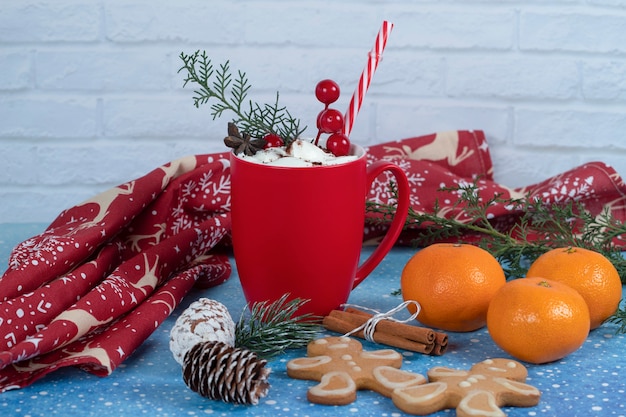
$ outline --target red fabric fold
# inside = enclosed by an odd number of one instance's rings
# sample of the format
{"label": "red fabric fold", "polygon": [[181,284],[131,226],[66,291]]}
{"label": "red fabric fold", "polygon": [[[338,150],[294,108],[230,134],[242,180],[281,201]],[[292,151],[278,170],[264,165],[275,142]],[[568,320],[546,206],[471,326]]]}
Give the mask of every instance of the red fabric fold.
{"label": "red fabric fold", "polygon": [[100,375],[109,374],[151,334],[158,325],[166,318],[195,283],[207,287],[220,284],[229,277],[231,269],[227,255],[211,252],[230,231],[230,183],[228,153],[188,157],[163,165],[142,177],[106,191],[61,213],[44,232],[19,244],[11,253],[8,268],[0,280],[0,368],[0,391],[26,386],[47,373],[62,366],[79,365]]}
{"label": "red fabric fold", "polygon": [[[65,366],[76,366],[100,376],[108,375],[144,341],[171,313],[194,285],[210,288],[227,280],[232,269],[221,247],[230,229],[230,179],[228,152],[183,158],[164,165],[139,178],[108,190],[63,212],[40,234],[22,242],[10,254],[8,268],[0,279],[0,392],[27,386],[48,373]],[[607,207],[618,221],[626,220],[626,188],[620,176],[610,167],[600,162],[589,163],[527,187],[511,189],[494,181],[491,157],[483,131],[451,131],[372,146],[368,150],[369,163],[381,159],[393,161],[406,172],[411,188],[411,206],[418,212],[432,212],[436,200],[446,214],[463,221],[471,220],[461,208],[452,206],[456,199],[439,189],[471,183],[478,177],[479,192],[486,196],[501,192],[504,198],[522,196],[527,193],[548,203],[579,201],[595,215]],[[387,176],[382,174],[373,184],[369,198],[380,203],[392,203]],[[490,207],[490,217],[505,224],[514,214],[504,205]],[[375,242],[385,233],[385,224],[365,227],[365,239]],[[412,231],[407,229],[399,243],[410,243]]]}
{"label": "red fabric fold", "polygon": [[[437,202],[443,216],[465,222],[472,222],[471,218],[461,205],[453,206],[458,198],[441,188],[457,188],[462,185],[469,185],[477,181],[478,193],[486,199],[492,198],[495,194],[500,194],[502,199],[529,197],[538,199],[545,204],[579,202],[593,215],[597,216],[606,208],[617,221],[626,221],[626,185],[618,173],[611,167],[601,162],[589,162],[535,184],[514,188],[495,182],[492,160],[483,131],[472,131],[450,131],[371,146],[368,150],[368,156],[372,162],[379,159],[389,160],[400,166],[407,174],[411,188],[411,206],[417,212],[432,213]],[[501,203],[489,207],[488,214],[498,229],[506,231],[521,214]],[[393,178],[389,173],[377,179],[369,195],[371,201],[387,204],[392,201],[387,184]],[[386,230],[386,224],[371,224],[365,228],[365,239],[371,243],[379,242]],[[408,229],[401,236],[398,243],[409,244],[420,231],[416,229]]]}

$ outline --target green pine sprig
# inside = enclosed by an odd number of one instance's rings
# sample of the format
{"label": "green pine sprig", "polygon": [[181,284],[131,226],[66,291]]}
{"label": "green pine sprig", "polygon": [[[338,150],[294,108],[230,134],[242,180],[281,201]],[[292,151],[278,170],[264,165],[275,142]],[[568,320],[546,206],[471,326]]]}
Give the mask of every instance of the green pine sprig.
{"label": "green pine sprig", "polygon": [[[310,314],[295,316],[297,310],[309,301],[296,298],[287,302],[288,294],[286,294],[272,303],[264,302],[253,303],[251,307],[246,307],[235,329],[235,346],[247,348],[264,358],[270,358],[286,351],[284,350],[304,347],[317,336],[320,330],[321,318]],[[245,313],[249,308],[249,314]]]}
{"label": "green pine sprig", "polygon": [[608,318],[607,322],[615,324],[619,326],[617,332],[617,333],[626,334],[626,306],[623,299],[620,307],[615,314]]}
{"label": "green pine sprig", "polygon": [[206,51],[198,51],[191,54],[180,53],[183,65],[178,72],[186,72],[183,87],[190,83],[195,85],[193,101],[195,106],[199,107],[211,102],[211,114],[214,120],[227,112],[234,113],[233,123],[242,131],[254,138],[261,138],[270,133],[279,135],[283,140],[287,144],[299,137],[307,127],[301,128],[299,119],[293,117],[285,107],[279,105],[279,95],[277,91],[275,102],[267,104],[259,104],[247,99],[251,86],[244,71],[237,71],[235,75],[231,70],[229,60],[215,68]]}

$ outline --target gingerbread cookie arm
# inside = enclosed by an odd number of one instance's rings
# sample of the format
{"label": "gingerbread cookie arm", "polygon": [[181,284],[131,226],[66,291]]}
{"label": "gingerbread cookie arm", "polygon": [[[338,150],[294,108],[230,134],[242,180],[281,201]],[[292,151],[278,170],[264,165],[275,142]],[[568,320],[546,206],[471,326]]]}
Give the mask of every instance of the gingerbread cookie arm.
{"label": "gingerbread cookie arm", "polygon": [[458,406],[456,411],[458,417],[474,417],[478,415],[488,417],[503,417],[507,415],[499,407],[508,406],[527,407],[537,405],[540,397],[540,392],[536,388],[524,383],[514,381],[503,378],[494,378],[494,382],[501,384],[505,390],[494,395],[492,392],[481,390],[470,391],[461,401]]}
{"label": "gingerbread cookie arm", "polygon": [[390,366],[380,366],[373,369],[372,373],[378,386],[375,390],[385,396],[390,397],[392,396],[392,392],[396,389],[404,388],[412,386],[421,385],[426,383],[426,379],[423,375],[401,370]]}
{"label": "gingerbread cookie arm", "polygon": [[323,365],[330,363],[333,359],[329,356],[321,355],[321,356],[298,358],[291,360],[287,363],[287,372],[288,376],[295,379],[316,380],[320,380],[324,374]]}
{"label": "gingerbread cookie arm", "polygon": [[311,402],[318,404],[331,405],[348,405],[356,400],[357,387],[355,383],[348,373],[344,372],[328,372],[323,375],[319,384],[309,389],[307,393],[307,399]]}
{"label": "gingerbread cookie arm", "polygon": [[471,392],[461,400],[456,410],[457,417],[473,417],[477,416],[490,417],[506,417],[506,415],[497,404],[496,397],[491,392],[479,390]]}
{"label": "gingerbread cookie arm", "polygon": [[442,382],[434,382],[423,385],[395,389],[392,393],[392,401],[399,409],[407,413],[417,415],[426,415],[448,408],[455,407],[460,398],[451,398],[447,383]]}
{"label": "gingerbread cookie arm", "polygon": [[497,402],[501,406],[508,406],[527,407],[537,405],[539,402],[541,394],[539,390],[535,387],[525,383],[512,380],[505,378],[494,378],[494,382],[495,382],[503,386],[505,390],[501,392]]}

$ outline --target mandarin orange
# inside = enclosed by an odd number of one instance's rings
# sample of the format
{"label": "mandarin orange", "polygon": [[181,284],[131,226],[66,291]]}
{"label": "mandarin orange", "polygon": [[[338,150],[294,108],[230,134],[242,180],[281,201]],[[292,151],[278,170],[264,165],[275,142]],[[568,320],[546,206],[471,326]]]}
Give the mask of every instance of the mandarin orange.
{"label": "mandarin orange", "polygon": [[606,257],[599,253],[591,250],[575,247],[553,249],[543,254],[532,263],[526,275],[528,277],[540,277],[558,281],[566,284],[577,290],[585,300],[589,308],[591,329],[597,328],[617,310],[622,294],[622,284],[618,272],[614,266]]}
{"label": "mandarin orange", "polygon": [[[488,305],[495,292],[507,282],[501,265],[489,252],[474,245],[441,243],[431,245],[418,251],[406,264],[401,275],[401,289],[404,300],[413,300],[419,303],[421,308],[417,318],[424,325],[450,331],[464,332],[477,330],[485,325]],[[413,314],[416,308],[410,304],[409,309]]]}
{"label": "mandarin orange", "polygon": [[584,343],[589,332],[589,312],[585,301],[578,292],[564,283],[537,277],[512,280],[506,283],[494,296],[489,307],[487,317],[487,328],[496,345],[515,358],[531,363],[537,364],[550,362],[563,358],[576,350]]}

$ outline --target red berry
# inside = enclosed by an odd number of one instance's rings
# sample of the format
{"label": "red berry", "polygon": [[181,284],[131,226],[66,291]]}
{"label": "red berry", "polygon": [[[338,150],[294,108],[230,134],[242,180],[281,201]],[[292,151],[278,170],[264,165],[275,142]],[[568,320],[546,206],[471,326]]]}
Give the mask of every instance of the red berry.
{"label": "red berry", "polygon": [[325,133],[333,133],[338,132],[343,129],[344,122],[344,118],[342,113],[335,109],[329,108],[324,110],[319,114],[318,119],[318,129]]}
{"label": "red berry", "polygon": [[323,103],[328,105],[338,100],[340,94],[340,90],[338,84],[332,80],[326,79],[319,82],[316,86],[315,90],[315,94],[318,100]]}
{"label": "red berry", "polygon": [[327,138],[326,147],[330,152],[336,156],[344,156],[349,154],[350,148],[350,142],[349,138],[345,135],[340,133],[334,133]]}
{"label": "red berry", "polygon": [[271,133],[269,134],[268,134],[263,138],[266,142],[265,146],[264,144],[264,149],[267,149],[273,147],[279,147],[284,145],[284,141],[283,140],[280,136],[276,134]]}

